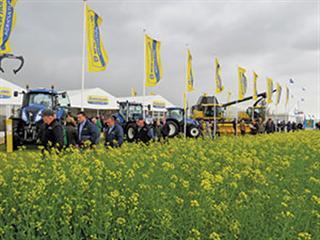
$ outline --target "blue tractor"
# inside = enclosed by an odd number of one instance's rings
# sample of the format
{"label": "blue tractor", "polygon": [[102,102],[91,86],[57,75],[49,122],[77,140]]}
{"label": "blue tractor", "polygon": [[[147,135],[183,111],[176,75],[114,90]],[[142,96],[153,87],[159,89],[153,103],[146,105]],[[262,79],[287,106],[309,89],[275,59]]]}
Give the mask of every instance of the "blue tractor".
{"label": "blue tractor", "polygon": [[53,87],[50,89],[43,88],[35,89],[30,89],[27,87],[26,91],[20,92],[14,92],[14,96],[16,97],[20,94],[23,94],[23,101],[22,106],[19,110],[17,116],[12,116],[13,124],[13,145],[15,149],[19,146],[29,144],[34,144],[38,143],[41,134],[44,127],[42,119],[42,112],[46,109],[50,109],[55,111],[57,120],[62,121],[66,116],[70,105],[68,96],[67,96],[66,92],[60,92],[56,91]]}
{"label": "blue tractor", "polygon": [[[169,128],[169,137],[174,137],[181,133],[184,133],[184,129],[185,117],[184,109],[176,107],[171,107],[173,108],[167,108],[166,119],[166,123],[168,124]],[[196,138],[200,136],[201,135],[200,126],[199,122],[193,119],[187,118],[186,123],[187,124],[186,129],[186,135],[189,137]]]}
{"label": "blue tractor", "polygon": [[119,106],[119,112],[114,115],[114,116],[117,120],[118,123],[123,127],[125,135],[127,141],[131,142],[135,139],[134,138],[136,126],[136,120],[143,116],[143,105],[140,103],[135,103],[127,101],[123,101],[125,102],[118,102]]}

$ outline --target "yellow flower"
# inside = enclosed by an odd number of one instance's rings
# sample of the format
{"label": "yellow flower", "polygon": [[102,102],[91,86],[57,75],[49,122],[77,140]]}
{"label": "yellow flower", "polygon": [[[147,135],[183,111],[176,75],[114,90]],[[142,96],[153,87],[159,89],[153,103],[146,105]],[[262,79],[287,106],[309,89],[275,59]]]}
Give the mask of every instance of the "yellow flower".
{"label": "yellow flower", "polygon": [[184,202],[185,201],[181,198],[177,197],[175,199],[177,204],[180,205],[182,205]]}
{"label": "yellow flower", "polygon": [[200,206],[197,200],[191,200],[190,204],[192,208],[193,207],[199,207]]}
{"label": "yellow flower", "polygon": [[122,225],[126,223],[126,220],[124,218],[120,217],[118,217],[116,221],[118,223],[116,224]]}
{"label": "yellow flower", "polygon": [[120,194],[118,190],[115,190],[111,192],[111,196],[115,199],[119,197]]}
{"label": "yellow flower", "polygon": [[320,197],[319,197],[315,195],[314,194],[311,198],[314,203],[320,205]]}
{"label": "yellow flower", "polygon": [[203,179],[200,184],[201,187],[205,190],[211,190],[212,188],[211,182],[207,179]]}
{"label": "yellow flower", "polygon": [[192,234],[193,239],[200,239],[201,234],[197,229],[193,228],[192,229],[190,232],[191,236]]}
{"label": "yellow flower", "polygon": [[210,240],[221,240],[221,239],[219,234],[215,232],[212,232],[209,237]]}
{"label": "yellow flower", "polygon": [[310,233],[306,232],[301,232],[299,233],[298,234],[298,239],[301,240],[311,240],[312,239],[312,235]]}

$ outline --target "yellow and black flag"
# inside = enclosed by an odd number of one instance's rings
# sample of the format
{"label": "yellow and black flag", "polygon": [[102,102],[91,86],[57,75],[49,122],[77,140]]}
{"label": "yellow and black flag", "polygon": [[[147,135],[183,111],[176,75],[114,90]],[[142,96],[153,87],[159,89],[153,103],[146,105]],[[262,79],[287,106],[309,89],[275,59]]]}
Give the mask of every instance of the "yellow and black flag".
{"label": "yellow and black flag", "polygon": [[145,67],[146,73],[146,80],[145,85],[148,87],[152,87],[157,85],[162,78],[163,73],[160,55],[160,48],[161,44],[160,41],[155,40],[150,37],[147,35],[145,35],[145,61],[146,69]]}
{"label": "yellow and black flag", "polygon": [[97,72],[106,70],[106,68],[108,61],[108,57],[103,45],[103,42],[101,36],[99,27],[101,26],[102,22],[102,18],[100,17],[87,5],[86,8],[86,21],[87,43],[88,65],[88,71],[91,72]]}
{"label": "yellow and black flag", "polygon": [[257,80],[258,76],[256,72],[253,72],[253,100],[254,100],[256,101],[258,97],[256,96],[258,95],[257,90]]}
{"label": "yellow and black flag", "polygon": [[216,59],[215,57],[215,77],[216,89],[216,93],[219,93],[223,91],[224,90],[224,86],[222,85],[221,72],[221,68],[220,64],[217,57]]}
{"label": "yellow and black flag", "polygon": [[272,103],[273,102],[272,98],[273,90],[273,82],[272,78],[267,78],[267,100],[266,100],[268,104]]}
{"label": "yellow and black flag", "polygon": [[277,92],[276,99],[276,104],[277,106],[280,102],[281,98],[282,88],[280,84],[278,82],[276,85],[276,94]]}
{"label": "yellow and black flag", "polygon": [[290,94],[288,86],[286,84],[286,101],[285,105],[287,106],[289,102],[289,99],[290,95],[288,94]]}
{"label": "yellow and black flag", "polygon": [[244,68],[240,67],[238,67],[238,81],[239,87],[238,92],[239,90],[239,100],[242,100],[244,97],[246,93],[247,89],[247,77],[245,75],[246,70]]}
{"label": "yellow and black flag", "polygon": [[187,68],[186,81],[187,87],[187,91],[190,92],[194,90],[194,77],[192,67],[192,56],[190,51],[188,48]]}
{"label": "yellow and black flag", "polygon": [[10,53],[11,49],[9,43],[9,39],[14,28],[15,24],[16,16],[15,7],[17,0],[0,0],[0,54]]}
{"label": "yellow and black flag", "polygon": [[131,95],[132,97],[137,96],[137,92],[135,88],[131,88]]}

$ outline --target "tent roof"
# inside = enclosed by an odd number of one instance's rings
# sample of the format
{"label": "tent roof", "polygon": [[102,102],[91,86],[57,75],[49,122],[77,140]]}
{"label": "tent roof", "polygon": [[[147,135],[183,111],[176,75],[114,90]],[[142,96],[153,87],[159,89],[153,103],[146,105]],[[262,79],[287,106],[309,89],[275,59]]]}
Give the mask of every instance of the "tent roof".
{"label": "tent roof", "polygon": [[13,96],[13,92],[16,91],[21,92],[25,90],[25,89],[13,83],[8,81],[1,78],[0,79],[0,105],[21,105],[22,103],[23,96],[21,94],[17,97],[15,97]]}
{"label": "tent roof", "polygon": [[122,97],[118,98],[118,101],[126,101],[138,103],[144,103],[144,106],[150,105],[151,107],[151,111],[166,111],[166,108],[170,107],[174,107],[176,106],[160,95],[147,95],[149,96],[145,96],[126,97]]}
{"label": "tent roof", "polygon": [[[86,109],[108,110],[118,109],[117,99],[112,95],[104,90],[100,88],[91,88],[89,89],[84,89],[84,106],[82,106]],[[81,89],[77,89],[79,90],[67,90],[68,95],[70,99],[71,108],[72,107],[77,108],[81,108]]]}

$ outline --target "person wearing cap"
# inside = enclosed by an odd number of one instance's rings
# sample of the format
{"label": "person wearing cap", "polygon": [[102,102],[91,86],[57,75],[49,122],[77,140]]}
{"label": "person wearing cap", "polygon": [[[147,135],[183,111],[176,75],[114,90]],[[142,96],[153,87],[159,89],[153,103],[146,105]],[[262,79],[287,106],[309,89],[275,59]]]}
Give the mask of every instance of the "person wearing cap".
{"label": "person wearing cap", "polygon": [[137,127],[136,128],[135,132],[134,139],[136,142],[142,142],[146,144],[151,140],[154,139],[154,133],[153,128],[147,125],[146,125],[145,121],[141,116],[136,122]]}
{"label": "person wearing cap", "polygon": [[105,118],[105,122],[106,128],[104,128],[105,144],[106,147],[119,147],[122,145],[124,136],[124,132],[122,127],[116,121],[115,117],[113,116],[108,116]]}
{"label": "person wearing cap", "polygon": [[80,146],[84,146],[85,144],[85,142],[89,142],[91,146],[95,144],[98,144],[99,142],[100,133],[97,127],[88,119],[87,118],[85,113],[81,111],[77,114],[78,124],[77,130],[78,134],[78,143]]}
{"label": "person wearing cap", "polygon": [[41,138],[42,145],[48,150],[52,148],[55,148],[59,150],[63,149],[64,143],[63,128],[61,124],[56,120],[55,112],[49,109],[45,109],[42,114],[42,118],[44,123],[43,130]]}

